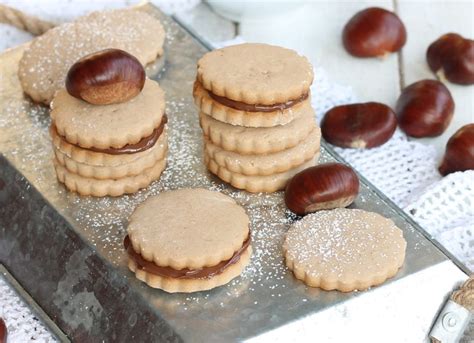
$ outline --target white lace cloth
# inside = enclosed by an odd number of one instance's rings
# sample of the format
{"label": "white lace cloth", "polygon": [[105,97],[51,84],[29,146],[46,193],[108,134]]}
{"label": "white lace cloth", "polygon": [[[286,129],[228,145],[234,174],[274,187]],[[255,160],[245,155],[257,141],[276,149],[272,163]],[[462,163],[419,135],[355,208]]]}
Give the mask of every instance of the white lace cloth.
{"label": "white lace cloth", "polygon": [[[442,179],[437,170],[438,155],[434,148],[408,139],[401,131],[397,130],[392,139],[381,147],[365,150],[335,148],[339,154],[379,189],[414,218],[428,233],[469,268],[474,271],[474,171],[455,173]],[[33,341],[44,342],[53,341],[52,337],[11,288],[0,277],[0,317],[5,318],[9,331],[9,342],[24,342]],[[45,19],[58,22],[72,19],[75,16],[97,9],[119,7],[136,2],[124,0],[120,1],[108,0],[70,3],[57,0],[42,1],[39,9],[36,2],[25,0],[0,0],[0,1]],[[332,83],[322,67],[317,67],[315,71],[315,78],[312,94],[312,102],[319,120],[327,110],[336,105],[356,102],[357,99],[351,88]],[[0,51],[12,47],[29,40],[32,36],[14,28],[0,24]],[[168,13],[191,8],[200,0],[154,0],[152,1]],[[243,41],[238,39],[231,42],[217,43],[216,47]]]}
{"label": "white lace cloth", "polygon": [[30,309],[4,279],[0,276],[0,318],[2,318],[6,324],[8,334],[7,341],[12,343],[17,342],[28,342],[32,341],[40,343],[47,342],[56,342],[56,340],[49,331],[37,317],[32,313]]}

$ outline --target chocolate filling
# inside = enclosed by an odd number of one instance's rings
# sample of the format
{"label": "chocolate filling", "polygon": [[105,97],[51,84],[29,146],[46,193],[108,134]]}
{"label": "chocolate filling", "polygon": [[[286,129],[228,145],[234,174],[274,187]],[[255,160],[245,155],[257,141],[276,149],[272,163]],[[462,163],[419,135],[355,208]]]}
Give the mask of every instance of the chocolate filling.
{"label": "chocolate filling", "polygon": [[249,112],[270,112],[287,109],[307,99],[309,94],[310,93],[305,93],[296,99],[289,100],[283,103],[278,103],[270,105],[258,104],[248,104],[243,102],[232,100],[228,98],[217,95],[209,91],[207,91],[210,97],[217,102],[225,106],[238,110]]}
{"label": "chocolate filling", "polygon": [[138,267],[138,268],[147,272],[165,277],[180,279],[195,279],[210,278],[223,272],[225,269],[239,261],[241,256],[250,244],[251,240],[250,234],[240,247],[229,260],[223,261],[214,266],[197,269],[190,269],[186,268],[179,270],[169,267],[158,266],[153,262],[145,260],[141,255],[134,250],[128,235],[124,238],[124,246],[130,258],[134,260]]}
{"label": "chocolate filling", "polygon": [[148,150],[149,149],[154,146],[157,141],[164,130],[164,126],[168,120],[165,113],[161,122],[159,126],[153,131],[151,135],[143,138],[137,143],[133,144],[128,144],[120,148],[104,148],[104,149],[92,147],[86,149],[91,151],[115,155],[124,154],[132,154]]}
{"label": "chocolate filling", "polygon": [[[165,113],[161,122],[159,126],[153,131],[151,135],[143,138],[137,143],[133,144],[128,144],[120,148],[99,148],[93,147],[85,148],[75,144],[69,143],[70,144],[80,148],[86,150],[114,155],[127,154],[132,154],[148,150],[154,146],[158,140],[164,129],[164,125],[169,121]],[[64,136],[60,136],[63,140],[68,141]],[[53,128],[59,136],[56,129],[53,123]]]}

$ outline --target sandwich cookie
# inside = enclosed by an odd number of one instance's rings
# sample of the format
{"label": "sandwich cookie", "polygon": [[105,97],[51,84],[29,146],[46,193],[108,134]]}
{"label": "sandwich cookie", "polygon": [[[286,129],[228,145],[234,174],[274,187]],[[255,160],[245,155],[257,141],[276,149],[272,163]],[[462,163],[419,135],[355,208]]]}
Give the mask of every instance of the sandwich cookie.
{"label": "sandwich cookie", "polygon": [[160,160],[151,167],[141,171],[138,175],[111,179],[105,179],[87,178],[69,171],[64,166],[60,164],[58,160],[53,161],[58,180],[66,186],[69,190],[85,196],[89,195],[98,197],[109,196],[118,196],[137,192],[139,189],[147,187],[151,182],[158,179],[163,171],[166,167],[166,159]]}
{"label": "sandwich cookie", "polygon": [[306,106],[310,106],[310,86],[313,80],[313,73],[311,65],[306,58],[299,55],[292,50],[266,44],[246,43],[212,51],[204,55],[198,62],[197,78],[194,89],[194,95],[197,106],[205,113],[219,120],[234,125],[257,127],[266,127],[286,124],[295,119]]}
{"label": "sandwich cookie", "polygon": [[300,116],[286,125],[279,125],[271,127],[262,127],[256,128],[231,125],[215,119],[201,111],[200,114],[200,124],[204,135],[214,144],[228,151],[233,151],[242,154],[266,154],[281,151],[295,146],[306,138],[313,129],[317,127],[314,116],[314,110],[309,106],[307,110],[302,112]]}
{"label": "sandwich cookie", "polygon": [[273,192],[283,190],[290,179],[296,174],[305,169],[317,164],[319,156],[319,151],[312,159],[294,168],[281,173],[272,174],[263,176],[259,175],[246,175],[230,171],[226,168],[221,166],[214,160],[205,153],[204,162],[211,173],[217,176],[222,180],[230,184],[236,188],[245,190],[252,193],[265,192]]}
{"label": "sandwich cookie", "polygon": [[121,9],[117,10],[94,12],[78,19],[73,22],[63,24],[48,31],[34,40],[25,51],[19,65],[18,75],[23,89],[34,101],[49,104],[57,90],[63,88],[67,72],[73,63],[80,58],[91,53],[108,48],[114,48],[123,50],[135,56],[140,62],[144,66],[163,54],[163,45],[165,37],[165,32],[159,20],[146,12],[130,9]]}
{"label": "sandwich cookie", "polygon": [[251,105],[240,102],[232,101],[226,98],[217,96],[203,88],[202,84],[196,80],[193,90],[193,94],[195,101],[195,105],[204,113],[219,121],[233,125],[254,128],[273,127],[279,125],[284,125],[289,123],[303,113],[312,110],[310,93],[304,94],[298,99],[279,104],[271,105]]}
{"label": "sandwich cookie", "polygon": [[130,218],[124,245],[128,255],[128,265],[130,270],[135,273],[136,277],[151,286],[171,293],[178,292],[191,292],[207,290],[223,285],[239,275],[249,262],[251,254],[251,237],[249,229],[249,219],[244,209],[231,198],[223,194],[202,189],[181,189],[173,191],[168,191],[149,198],[135,209]]}
{"label": "sandwich cookie", "polygon": [[321,134],[319,128],[314,128],[310,134],[299,144],[289,149],[267,154],[258,154],[244,155],[234,152],[230,152],[223,149],[204,139],[205,148],[204,146],[205,153],[221,167],[223,167],[232,172],[240,174],[265,176],[275,174],[282,173],[294,168],[314,158],[315,154],[320,150],[320,140]]}
{"label": "sandwich cookie", "polygon": [[[147,150],[133,154],[127,154],[126,156],[136,157],[128,162],[124,159],[120,160],[123,155],[113,155],[102,153],[98,153],[90,150],[78,148],[68,143],[59,137],[54,128],[50,128],[51,134],[53,138],[54,152],[57,161],[69,171],[87,178],[104,179],[114,179],[137,175],[156,164],[159,161],[165,159],[168,149],[167,135],[166,131],[162,131],[159,135],[155,144]],[[86,156],[86,162],[77,161],[74,157],[74,152],[78,150],[81,151],[77,154]],[[61,149],[61,146],[66,146],[66,150],[72,150],[73,154],[68,154]],[[93,163],[94,160],[105,161],[102,163]],[[108,157],[119,157],[115,159]],[[58,143],[59,147],[54,144]]]}
{"label": "sandwich cookie", "polygon": [[291,226],[286,235],[283,245],[283,251],[286,264],[296,277],[309,286],[321,288],[325,290],[338,290],[344,292],[349,292],[355,290],[363,290],[382,283],[389,278],[393,277],[404,263],[406,244],[402,231],[390,220],[376,213],[355,209],[338,208],[338,209],[321,211],[308,215]]}
{"label": "sandwich cookie", "polygon": [[160,126],[164,115],[165,105],[165,94],[157,82],[147,79],[143,89],[137,96],[126,102],[100,106],[91,104],[71,96],[64,88],[58,91],[51,105],[51,117],[57,132],[61,136],[68,142],[82,148],[94,148],[98,152],[111,153],[110,148],[120,149],[129,144],[131,145],[139,143],[143,138],[152,136],[154,131]]}

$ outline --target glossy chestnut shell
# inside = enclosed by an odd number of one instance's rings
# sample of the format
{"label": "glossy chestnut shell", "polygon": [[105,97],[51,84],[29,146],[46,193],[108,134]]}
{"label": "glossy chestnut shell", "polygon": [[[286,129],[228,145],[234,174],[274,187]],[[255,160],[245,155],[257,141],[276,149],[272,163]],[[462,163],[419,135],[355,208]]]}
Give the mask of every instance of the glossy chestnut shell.
{"label": "glossy chestnut shell", "polygon": [[128,101],[140,93],[143,88],[145,81],[145,72],[143,67],[139,61],[132,55],[124,51],[116,49],[107,49],[86,56],[77,61],[70,69],[66,78],[66,88],[69,94],[75,97],[96,105],[104,105]]}
{"label": "glossy chestnut shell", "polygon": [[334,145],[347,148],[370,148],[380,146],[389,140],[392,136],[397,126],[397,122],[395,114],[391,108],[383,104],[374,102],[360,103],[347,105],[337,106],[328,111],[321,122],[321,132],[325,140]]}
{"label": "glossy chestnut shell", "polygon": [[0,320],[0,343],[6,343],[7,341],[7,337],[8,333],[7,332],[7,328],[5,323],[3,319],[1,317]]}
{"label": "glossy chestnut shell", "polygon": [[442,175],[446,175],[457,171],[474,170],[474,124],[468,124],[459,129],[447,142],[446,151],[439,170]]}
{"label": "glossy chestnut shell", "polygon": [[450,92],[444,84],[436,80],[422,80],[410,85],[403,90],[396,104],[396,111],[398,118],[399,125],[403,131],[409,135],[415,137],[432,137],[441,135],[446,129],[450,123],[454,112],[455,104]]}
{"label": "glossy chestnut shell", "polygon": [[467,39],[456,33],[449,33],[440,37],[429,46],[426,55],[427,61],[430,68],[441,80],[446,79],[454,83],[466,85],[474,84],[474,40]]}
{"label": "glossy chestnut shell", "polygon": [[355,14],[344,27],[342,39],[345,49],[352,55],[358,57],[372,57],[383,56],[400,50],[405,45],[407,37],[405,26],[396,14],[382,8],[372,7],[363,10]]}
{"label": "glossy chestnut shell", "polygon": [[349,167],[340,163],[329,163],[315,166],[306,169],[297,174],[288,182],[285,192],[285,204],[291,211],[299,215],[303,215],[320,210],[349,206],[357,196],[359,191],[359,180],[357,174]]}

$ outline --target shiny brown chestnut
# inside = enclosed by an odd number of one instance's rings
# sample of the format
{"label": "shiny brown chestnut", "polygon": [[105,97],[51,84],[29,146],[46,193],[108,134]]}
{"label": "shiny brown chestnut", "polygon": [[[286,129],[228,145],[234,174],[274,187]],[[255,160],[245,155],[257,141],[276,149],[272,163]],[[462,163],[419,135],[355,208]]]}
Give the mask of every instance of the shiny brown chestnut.
{"label": "shiny brown chestnut", "polygon": [[400,128],[410,136],[417,137],[432,137],[441,135],[446,129],[450,123],[454,112],[454,101],[448,88],[442,83],[436,80],[423,80],[414,83],[406,87],[402,92],[396,104],[396,111]]}
{"label": "shiny brown chestnut", "polygon": [[299,215],[303,215],[320,210],[349,206],[357,196],[359,191],[359,180],[355,172],[349,167],[340,163],[327,163],[308,168],[295,175],[288,183],[285,192],[285,202],[287,207],[293,212]]}
{"label": "shiny brown chestnut", "polygon": [[466,85],[474,84],[474,40],[467,39],[456,33],[449,33],[440,37],[430,45],[427,51],[426,56],[429,67],[438,77],[442,81],[446,79],[454,83]]}
{"label": "shiny brown chestnut", "polygon": [[0,343],[6,343],[7,341],[7,334],[8,336],[6,325],[3,319],[1,317],[0,320]]}
{"label": "shiny brown chestnut", "polygon": [[446,151],[439,169],[439,171],[443,176],[457,171],[474,170],[474,124],[469,124],[460,128],[447,142]]}
{"label": "shiny brown chestnut", "polygon": [[383,104],[374,102],[337,106],[328,111],[321,122],[321,132],[325,140],[334,145],[347,148],[370,148],[380,146],[389,140],[395,131],[397,126],[397,122],[395,114],[391,108]]}
{"label": "shiny brown chestnut", "polygon": [[139,94],[143,88],[145,81],[145,71],[139,60],[127,52],[117,49],[106,49],[86,56],[77,61],[69,70],[66,80],[66,88],[69,94],[75,97],[96,105],[104,105],[128,101]]}
{"label": "shiny brown chestnut", "polygon": [[405,26],[396,14],[382,8],[372,7],[363,10],[355,14],[344,27],[342,39],[345,49],[352,55],[358,57],[371,57],[384,56],[390,53],[398,51],[405,45],[407,36]]}

